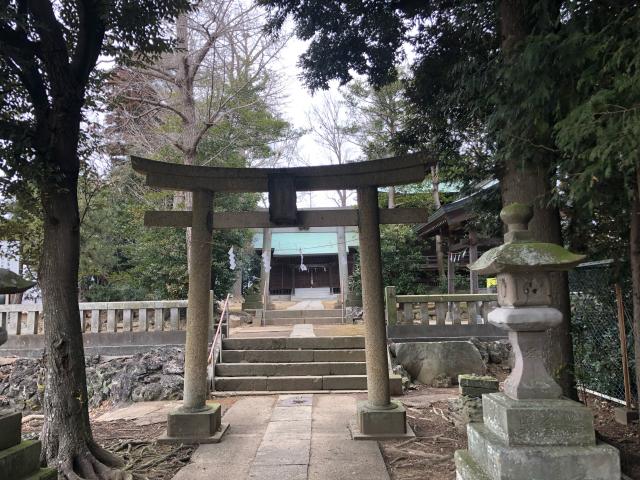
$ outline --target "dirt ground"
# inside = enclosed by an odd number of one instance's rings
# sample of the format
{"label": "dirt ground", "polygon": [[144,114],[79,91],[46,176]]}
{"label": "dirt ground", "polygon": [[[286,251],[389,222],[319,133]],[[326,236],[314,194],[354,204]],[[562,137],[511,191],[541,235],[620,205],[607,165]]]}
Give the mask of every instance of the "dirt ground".
{"label": "dirt ground", "polygon": [[[197,447],[196,445],[172,445],[158,444],[155,440],[166,431],[166,421],[151,423],[147,425],[136,424],[130,420],[120,420],[105,422],[96,422],[95,419],[113,408],[107,405],[91,410],[90,415],[92,422],[92,432],[97,443],[119,456],[126,462],[125,470],[132,473],[136,480],[169,480],[184,466],[189,462],[191,456]],[[22,428],[23,438],[38,438],[42,427],[42,415],[32,415],[23,417],[23,424]],[[238,399],[234,397],[216,398],[216,402],[222,404],[223,414]]]}
{"label": "dirt ground", "polygon": [[389,440],[380,442],[383,456],[392,480],[407,480],[420,479],[441,480],[455,480],[456,476],[453,457],[455,450],[466,448],[467,444],[466,435],[458,431],[448,417],[448,404],[445,399],[457,395],[457,389],[453,388],[445,389],[439,389],[421,387],[409,392],[401,398],[407,410],[408,421],[416,436],[413,440]]}
{"label": "dirt ground", "polygon": [[621,465],[623,473],[633,480],[640,480],[640,425],[637,423],[627,426],[617,423],[614,418],[614,409],[617,405],[590,395],[584,397],[587,405],[594,414],[594,423],[598,438],[612,445],[620,450],[621,458]]}
{"label": "dirt ground", "polygon": [[[428,479],[433,480],[454,480],[456,477],[453,457],[455,450],[468,448],[465,434],[457,430],[450,418],[448,402],[440,400],[428,401],[429,393],[437,390],[422,387],[401,398],[405,401],[413,395],[427,400],[413,404],[409,401],[407,406],[408,420],[417,437],[411,440],[381,442],[382,451],[392,480]],[[594,424],[598,438],[612,445],[620,450],[622,471],[629,479],[640,480],[640,425],[636,424],[629,426],[620,425],[614,420],[613,408],[618,405],[588,395],[585,401],[594,414]],[[456,391],[449,389],[454,396]]]}
{"label": "dirt ground", "polygon": [[[420,387],[408,392],[401,398],[407,410],[409,424],[416,434],[416,438],[408,440],[391,440],[380,442],[383,455],[392,480],[414,480],[427,478],[431,480],[454,480],[456,476],[453,457],[455,450],[467,448],[466,435],[454,426],[451,418],[447,399],[457,395],[457,388],[440,389]],[[138,425],[129,420],[120,420],[105,422],[94,422],[97,417],[113,409],[107,405],[91,411],[93,434],[98,443],[125,459],[127,470],[134,474],[137,479],[147,478],[151,480],[170,480],[189,460],[196,447],[180,445],[159,445],[155,440],[166,429],[166,422],[157,422],[146,425]],[[598,437],[620,450],[623,473],[633,480],[640,480],[640,425],[624,426],[615,422],[613,412],[616,405],[589,395],[585,400],[594,413],[594,421]],[[23,418],[23,438],[38,438],[42,424],[42,415],[30,415]],[[224,412],[236,401],[238,397],[222,397],[215,400],[221,403]]]}

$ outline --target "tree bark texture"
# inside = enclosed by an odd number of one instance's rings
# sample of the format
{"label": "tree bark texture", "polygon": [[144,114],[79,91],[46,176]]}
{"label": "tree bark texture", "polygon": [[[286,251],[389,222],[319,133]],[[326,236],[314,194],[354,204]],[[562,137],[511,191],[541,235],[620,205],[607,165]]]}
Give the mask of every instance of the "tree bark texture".
{"label": "tree bark texture", "polygon": [[80,249],[80,227],[77,191],[79,164],[77,153],[80,117],[80,107],[66,118],[64,114],[53,115],[46,136],[51,139],[48,155],[49,162],[59,167],[61,182],[57,185],[46,182],[41,185],[41,199],[44,215],[44,237],[39,276],[43,299],[46,375],[45,379],[44,410],[45,420],[41,438],[43,443],[42,460],[49,465],[56,467],[63,476],[71,480],[82,478],[129,478],[128,474],[115,470],[110,467],[122,467],[124,463],[97,445],[93,439],[89,419],[81,320],[78,305],[78,276]]}
{"label": "tree bark texture", "polygon": [[[555,153],[540,148],[533,160],[523,161],[522,159],[510,157],[504,160],[501,182],[502,199],[503,207],[513,202],[530,203],[534,209],[534,216],[528,227],[535,240],[563,245],[559,209],[550,205],[554,159]],[[564,273],[554,273],[551,278],[552,296],[552,305],[563,313],[563,321],[560,326],[548,332],[547,367],[563,389],[565,395],[571,398],[577,398],[572,370],[574,366],[568,281],[568,275]],[[518,43],[526,38],[534,23],[529,0],[502,0],[500,4],[500,22],[501,44],[504,55],[508,61]],[[549,143],[550,139],[529,138],[532,144],[543,145]],[[531,136],[526,132],[521,132],[522,136]],[[521,113],[513,111],[514,117]]]}

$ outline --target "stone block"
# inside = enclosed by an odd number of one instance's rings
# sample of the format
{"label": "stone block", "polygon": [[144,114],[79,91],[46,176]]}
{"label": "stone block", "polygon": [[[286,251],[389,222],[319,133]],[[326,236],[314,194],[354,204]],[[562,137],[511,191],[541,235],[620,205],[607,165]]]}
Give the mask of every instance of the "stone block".
{"label": "stone block", "polygon": [[595,444],[595,437],[592,412],[582,404],[568,399],[550,400],[514,400],[502,393],[495,393],[483,396],[483,412],[484,424],[507,445],[514,446],[543,446],[547,445],[566,446],[591,446]]}
{"label": "stone block", "polygon": [[0,451],[0,479],[21,479],[37,472],[39,468],[41,445],[40,441],[34,440],[27,440],[4,450]]}
{"label": "stone block", "polygon": [[257,376],[255,377],[219,377],[215,379],[215,388],[219,391],[267,391],[267,376]]}
{"label": "stone block", "polygon": [[448,400],[449,408],[453,422],[457,429],[462,433],[466,433],[467,427],[468,424],[473,422],[478,423],[483,421],[482,402],[481,398],[462,395]]}
{"label": "stone block", "polygon": [[614,415],[616,422],[625,425],[629,425],[633,423],[638,421],[639,417],[638,410],[631,410],[624,407],[614,408]]}
{"label": "stone block", "polygon": [[366,375],[333,375],[331,376],[324,376],[322,386],[323,390],[367,390],[367,379]]}
{"label": "stone block", "polygon": [[395,396],[399,396],[404,394],[403,389],[402,376],[391,372],[389,374],[389,379],[390,395]]}
{"label": "stone block", "polygon": [[468,387],[460,387],[459,390],[461,395],[476,398],[480,398],[484,395],[498,392],[498,390],[492,389],[488,389],[466,386]]}
{"label": "stone block", "polygon": [[322,390],[322,376],[290,376],[286,377],[267,377],[267,391],[299,391]]}
{"label": "stone block", "polygon": [[328,364],[330,366],[330,370],[329,374],[334,375],[366,375],[366,362],[332,362]]}
{"label": "stone block", "polygon": [[314,358],[310,361],[321,362],[365,362],[365,351],[360,349],[347,349],[345,350],[313,350],[301,351],[304,352],[311,353]]}
{"label": "stone block", "polygon": [[461,388],[467,387],[485,390],[489,393],[497,392],[499,389],[499,382],[495,377],[464,374],[458,376],[458,383]]}
{"label": "stone block", "polygon": [[4,450],[19,444],[21,440],[21,422],[22,416],[20,412],[5,410],[0,412],[0,450]]}
{"label": "stone block", "polygon": [[438,375],[445,375],[455,379],[461,374],[471,374],[484,375],[486,368],[479,351],[473,343],[466,341],[445,341],[443,342],[405,342],[396,344],[395,350],[397,363],[401,364],[415,381],[425,384],[430,385]]}
{"label": "stone block", "polygon": [[195,412],[186,411],[181,408],[176,409],[168,414],[166,435],[160,437],[159,441],[163,443],[172,443],[176,442],[187,443],[218,443],[228,424],[223,428],[221,420],[221,406],[218,404],[208,404],[206,410]]}
{"label": "stone block", "polygon": [[476,462],[471,456],[467,450],[457,450],[454,455],[454,459],[456,467],[456,480],[492,480]]}
{"label": "stone block", "polygon": [[618,451],[609,445],[602,443],[589,446],[523,446],[513,447],[507,446],[483,424],[468,424],[468,431],[469,454],[490,480],[565,480],[569,479],[592,480],[611,480],[620,478],[620,465]]}
{"label": "stone block", "polygon": [[396,401],[391,402],[394,408],[384,409],[379,409],[369,406],[368,401],[360,401],[357,405],[357,409],[358,425],[360,433],[368,435],[379,435],[398,434],[402,435],[407,433],[406,415],[406,411],[404,407],[400,402]]}

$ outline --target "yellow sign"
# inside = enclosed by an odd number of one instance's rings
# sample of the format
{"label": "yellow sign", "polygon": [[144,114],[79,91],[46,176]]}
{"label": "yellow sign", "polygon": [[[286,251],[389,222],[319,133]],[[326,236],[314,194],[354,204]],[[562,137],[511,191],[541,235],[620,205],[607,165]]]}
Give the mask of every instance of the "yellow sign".
{"label": "yellow sign", "polygon": [[486,281],[486,288],[497,287],[497,278],[495,277],[491,277],[493,278],[487,278]]}

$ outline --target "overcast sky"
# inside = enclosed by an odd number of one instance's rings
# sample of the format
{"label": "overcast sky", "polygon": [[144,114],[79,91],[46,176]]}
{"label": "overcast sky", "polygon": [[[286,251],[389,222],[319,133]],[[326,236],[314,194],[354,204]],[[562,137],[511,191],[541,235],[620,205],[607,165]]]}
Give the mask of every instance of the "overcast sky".
{"label": "overcast sky", "polygon": [[[295,128],[308,129],[309,125],[307,116],[315,104],[319,102],[323,92],[318,92],[313,96],[301,80],[302,70],[297,66],[300,55],[305,52],[307,43],[293,36],[284,48],[275,68],[281,73],[286,97],[281,107],[284,118],[292,124]],[[330,164],[330,155],[314,141],[313,134],[309,133],[303,136],[298,143],[298,152],[300,156],[307,164],[314,165]],[[311,200],[311,207],[335,207],[336,203],[332,199],[334,192],[313,192]],[[309,208],[310,204],[309,194],[300,196],[298,208]],[[329,94],[338,95],[337,81],[330,86]],[[353,197],[349,203],[355,203]],[[353,146],[354,150],[358,147]]]}

